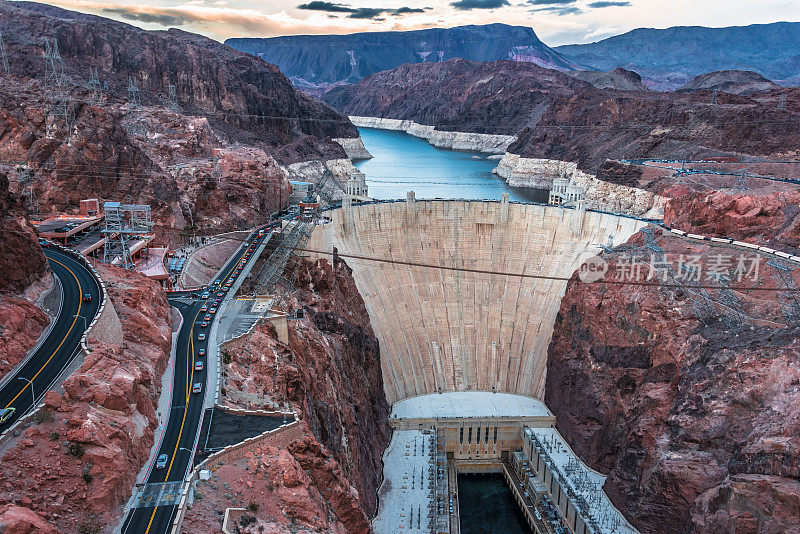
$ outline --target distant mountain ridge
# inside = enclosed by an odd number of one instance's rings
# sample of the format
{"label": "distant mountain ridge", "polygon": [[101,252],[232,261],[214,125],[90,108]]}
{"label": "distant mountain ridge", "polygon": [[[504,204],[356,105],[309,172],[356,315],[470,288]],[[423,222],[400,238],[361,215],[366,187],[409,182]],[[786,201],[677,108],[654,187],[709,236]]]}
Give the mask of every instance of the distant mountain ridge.
{"label": "distant mountain ridge", "polygon": [[376,72],[392,69],[406,63],[436,63],[455,58],[481,61],[510,60],[531,62],[541,66],[563,71],[578,70],[579,66],[565,59],[541,41],[532,28],[499,24],[488,24],[398,32],[374,32],[343,35],[313,35],[266,38],[233,38],[226,40],[225,44],[274,64],[300,88],[318,94],[338,85],[355,83]]}
{"label": "distant mountain ridge", "polygon": [[638,29],[590,44],[558,46],[554,49],[572,62],[605,71],[620,67],[638,72],[653,89],[672,90],[682,86],[698,75],[725,70],[753,71],[783,85],[800,85],[800,22],[779,22],[777,23],[723,28],[693,27],[674,27],[666,29]]}

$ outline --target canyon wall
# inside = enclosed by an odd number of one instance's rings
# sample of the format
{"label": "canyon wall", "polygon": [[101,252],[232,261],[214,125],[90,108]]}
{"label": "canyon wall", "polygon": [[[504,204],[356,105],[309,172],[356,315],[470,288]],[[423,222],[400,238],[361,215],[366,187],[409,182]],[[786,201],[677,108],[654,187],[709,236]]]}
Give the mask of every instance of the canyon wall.
{"label": "canyon wall", "polygon": [[[303,434],[290,443],[284,451],[261,449],[252,451],[255,464],[268,463],[275,474],[270,492],[257,498],[261,506],[255,515],[261,522],[273,524],[278,532],[290,532],[290,521],[310,529],[322,527],[338,532],[369,532],[369,520],[377,508],[377,490],[381,480],[381,458],[390,438],[389,407],[384,393],[378,340],[373,332],[366,309],[347,264],[338,260],[333,266],[329,258],[313,262],[303,259],[292,262],[288,270],[296,270],[296,291],[288,304],[288,309],[304,309],[305,317],[289,321],[289,344],[279,343],[277,333],[270,323],[259,324],[249,333],[223,345],[225,382],[220,403],[228,406],[272,409],[286,403],[297,412]],[[229,468],[246,480],[262,485],[263,466],[248,474],[244,465]],[[195,519],[190,519],[189,525],[195,525],[193,532],[212,532],[214,525],[207,524],[201,529]],[[191,511],[190,517],[201,512]]]}
{"label": "canyon wall", "polygon": [[[787,302],[773,291],[748,291],[753,282],[731,279],[732,293],[707,288],[705,297],[692,296],[680,288],[581,283],[576,277],[569,283],[557,317],[547,359],[548,368],[544,400],[557,417],[557,427],[575,451],[594,468],[608,475],[604,489],[614,503],[643,534],[700,534],[794,532],[800,530],[800,417],[800,349],[797,320],[782,312]],[[655,241],[674,264],[681,255],[698,258],[697,263],[707,269],[718,258],[736,263],[741,250],[656,235]],[[702,219],[712,206],[697,202],[668,207],[668,211],[679,210],[683,220]],[[756,287],[785,287],[763,260]],[[649,258],[640,235],[628,242],[643,253],[641,277],[648,277]],[[608,279],[621,267],[623,259],[604,256],[609,262]],[[702,298],[726,314],[710,313],[698,300]],[[743,320],[738,320],[732,309],[743,312]],[[800,281],[797,269],[789,275]]]}
{"label": "canyon wall", "polygon": [[438,130],[433,126],[419,124],[410,120],[391,119],[376,117],[367,117],[351,116],[350,120],[355,126],[401,131],[427,140],[431,145],[441,148],[482,152],[492,154],[503,154],[507,147],[517,139],[513,136],[505,135]]}
{"label": "canyon wall", "polygon": [[[504,205],[498,202],[422,201],[353,206],[331,212],[332,222],[316,228],[308,246],[311,250],[330,251],[334,245],[351,267],[381,348],[381,361],[387,398],[390,403],[412,396],[441,391],[493,390],[542,398],[544,392],[546,350],[565,286],[566,280],[525,278],[507,273],[568,278],[581,262],[582,252],[593,252],[613,234],[616,242],[624,241],[644,224],[624,217],[585,212],[581,221],[576,220],[574,210],[531,205]],[[345,256],[349,254],[399,261],[394,264]],[[404,264],[409,261],[452,269],[447,270]],[[496,272],[463,272],[457,268]]]}

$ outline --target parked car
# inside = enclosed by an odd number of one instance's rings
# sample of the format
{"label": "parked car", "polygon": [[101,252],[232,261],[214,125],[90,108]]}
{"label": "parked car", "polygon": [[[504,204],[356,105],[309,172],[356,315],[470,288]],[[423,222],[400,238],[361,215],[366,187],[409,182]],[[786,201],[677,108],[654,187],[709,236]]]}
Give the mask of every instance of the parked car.
{"label": "parked car", "polygon": [[168,458],[167,454],[162,454],[160,455],[159,455],[156,461],[156,468],[158,469],[162,469],[166,466]]}

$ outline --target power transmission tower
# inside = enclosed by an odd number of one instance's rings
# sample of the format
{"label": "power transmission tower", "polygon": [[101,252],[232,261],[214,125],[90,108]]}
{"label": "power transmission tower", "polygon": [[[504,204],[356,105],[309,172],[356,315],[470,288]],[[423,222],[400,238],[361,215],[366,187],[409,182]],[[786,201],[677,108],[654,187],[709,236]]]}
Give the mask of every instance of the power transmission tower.
{"label": "power transmission tower", "polygon": [[74,119],[72,107],[72,98],[70,94],[70,83],[64,72],[63,60],[58,49],[57,39],[45,37],[45,54],[46,68],[44,81],[45,85],[45,93],[50,105],[50,112],[56,121],[60,116],[64,122],[65,140],[69,145]]}
{"label": "power transmission tower", "polygon": [[9,67],[6,54],[5,47],[3,41],[2,34],[0,31],[0,67],[2,67],[6,74],[9,74]]}
{"label": "power transmission tower", "polygon": [[180,113],[181,110],[177,100],[175,85],[169,83],[168,90],[168,106],[167,104],[168,109],[176,113]]}
{"label": "power transmission tower", "polygon": [[26,208],[29,214],[35,216],[39,216],[39,208],[38,199],[34,189],[35,179],[26,167],[21,166],[17,168],[18,184],[18,194],[26,200]]}
{"label": "power transmission tower", "polygon": [[776,288],[780,284],[778,291],[778,298],[783,314],[790,323],[795,324],[800,318],[800,290],[794,278],[794,269],[777,261],[773,260],[767,262],[772,277],[776,283]]}
{"label": "power transmission tower", "polygon": [[712,100],[712,104],[714,105],[718,105],[718,90],[714,90],[713,93]]}
{"label": "power transmission tower", "polygon": [[88,104],[98,104],[101,100],[102,93],[101,84],[98,76],[97,69],[90,67],[90,78],[87,85],[90,90],[90,95],[88,99]]}
{"label": "power transmission tower", "polygon": [[128,95],[130,106],[130,113],[133,117],[131,121],[127,123],[126,130],[130,136],[146,136],[147,130],[146,124],[138,116],[141,108],[141,104],[139,94],[140,90],[136,82],[135,78],[128,76]]}
{"label": "power transmission tower", "polygon": [[137,238],[143,238],[152,233],[153,225],[150,206],[146,205],[139,205],[123,204],[119,202],[106,202],[104,206],[105,226],[102,231],[106,239],[103,262],[112,263],[116,258],[120,258],[120,262],[124,268],[129,269],[133,266],[130,249],[131,241]]}
{"label": "power transmission tower", "polygon": [[[784,111],[786,110],[787,96],[786,94],[782,94],[779,101],[778,108],[776,108],[780,111]],[[0,43],[1,45],[1,40]]]}

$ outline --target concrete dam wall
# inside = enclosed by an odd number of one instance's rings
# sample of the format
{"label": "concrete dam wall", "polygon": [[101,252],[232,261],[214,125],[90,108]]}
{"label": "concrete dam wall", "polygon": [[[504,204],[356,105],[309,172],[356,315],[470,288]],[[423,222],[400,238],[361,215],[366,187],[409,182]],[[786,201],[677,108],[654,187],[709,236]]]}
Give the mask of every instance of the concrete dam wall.
{"label": "concrete dam wall", "polygon": [[330,211],[332,222],[317,227],[307,247],[330,252],[335,245],[341,254],[494,272],[478,273],[347,258],[380,344],[382,369],[387,400],[391,403],[410,397],[445,391],[496,391],[543,398],[547,351],[566,282],[493,273],[521,273],[568,278],[585,258],[586,251],[596,252],[612,236],[615,243],[622,243],[646,224],[630,218],[544,206],[478,201],[412,201],[359,205]]}

